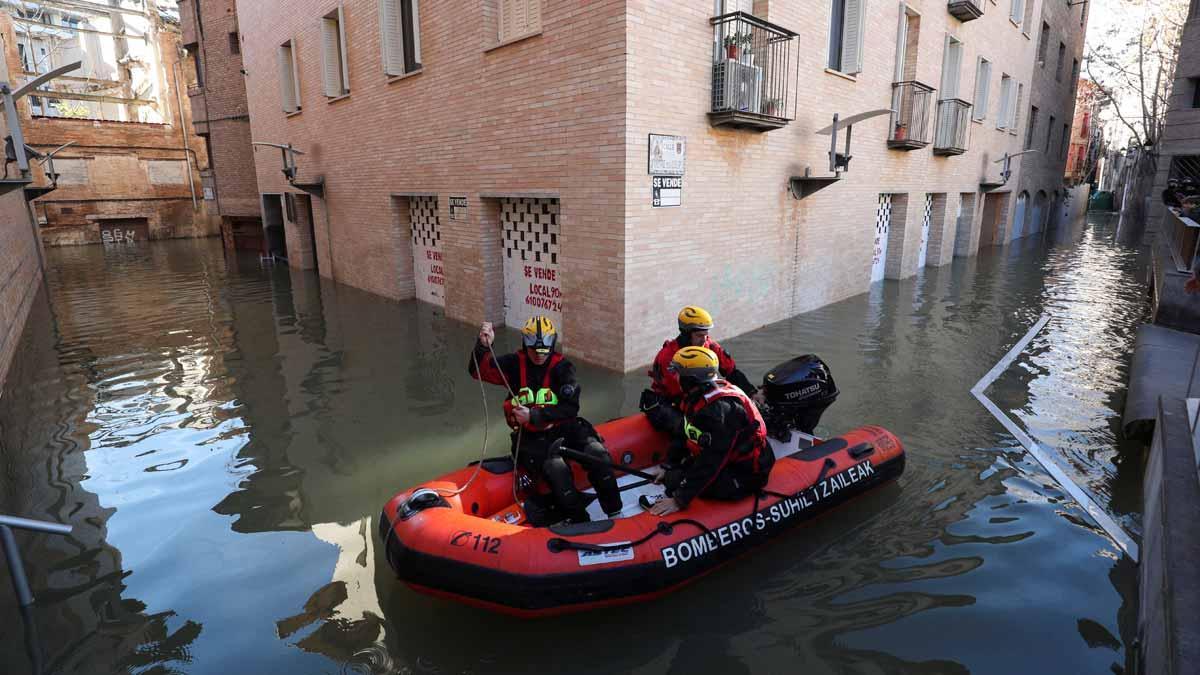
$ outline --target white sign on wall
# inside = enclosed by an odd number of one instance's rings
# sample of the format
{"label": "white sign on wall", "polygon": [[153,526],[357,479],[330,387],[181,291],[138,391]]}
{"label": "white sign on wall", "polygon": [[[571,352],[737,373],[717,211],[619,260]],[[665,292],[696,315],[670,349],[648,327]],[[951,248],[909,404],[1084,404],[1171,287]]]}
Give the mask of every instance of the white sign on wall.
{"label": "white sign on wall", "polygon": [[686,147],[686,139],[682,136],[677,136],[649,134],[648,173],[657,176],[683,176],[685,171]]}
{"label": "white sign on wall", "polygon": [[681,205],[682,183],[682,177],[672,176],[653,176],[652,181],[652,207],[677,207]]}
{"label": "white sign on wall", "polygon": [[454,221],[461,221],[467,219],[468,199],[466,196],[449,196],[450,219]]}
{"label": "white sign on wall", "polygon": [[502,242],[505,295],[505,324],[514,327],[521,328],[529,317],[540,314],[550,317],[556,324],[561,325],[564,301],[559,260],[559,203],[557,199],[514,199],[502,199],[501,206]]}

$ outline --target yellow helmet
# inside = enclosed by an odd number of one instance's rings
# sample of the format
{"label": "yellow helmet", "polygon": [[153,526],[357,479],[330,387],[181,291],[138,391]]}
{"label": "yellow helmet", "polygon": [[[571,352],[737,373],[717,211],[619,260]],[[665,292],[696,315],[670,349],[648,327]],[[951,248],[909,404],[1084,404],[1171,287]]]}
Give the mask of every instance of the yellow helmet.
{"label": "yellow helmet", "polygon": [[703,330],[711,330],[713,326],[713,320],[711,315],[705,309],[695,306],[685,306],[680,312],[678,316],[678,326],[681,334],[687,334],[694,331]]}
{"label": "yellow helmet", "polygon": [[522,330],[523,347],[533,349],[541,354],[547,354],[553,351],[557,338],[557,333],[552,320],[543,315],[537,315],[530,318],[525,324]]}
{"label": "yellow helmet", "polygon": [[670,368],[674,372],[680,377],[680,381],[685,387],[699,383],[710,382],[717,378],[719,366],[718,356],[711,350],[704,347],[695,347],[689,346],[681,349],[674,354]]}

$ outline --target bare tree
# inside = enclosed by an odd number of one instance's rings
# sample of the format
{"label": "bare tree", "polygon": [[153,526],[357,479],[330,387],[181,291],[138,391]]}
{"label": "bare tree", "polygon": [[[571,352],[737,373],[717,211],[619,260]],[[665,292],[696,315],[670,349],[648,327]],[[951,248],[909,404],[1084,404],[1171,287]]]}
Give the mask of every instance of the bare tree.
{"label": "bare tree", "polygon": [[1104,31],[1099,40],[1090,40],[1086,58],[1086,71],[1117,119],[1131,134],[1136,145],[1143,147],[1156,145],[1162,134],[1174,75],[1179,44],[1188,9],[1188,0],[1117,0],[1115,4],[1119,15],[1127,18]]}

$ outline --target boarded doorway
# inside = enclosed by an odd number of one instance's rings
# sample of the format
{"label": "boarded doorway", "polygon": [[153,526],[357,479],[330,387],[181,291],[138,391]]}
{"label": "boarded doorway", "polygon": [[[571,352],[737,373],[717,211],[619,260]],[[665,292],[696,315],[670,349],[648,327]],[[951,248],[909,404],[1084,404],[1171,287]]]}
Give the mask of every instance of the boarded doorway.
{"label": "boarded doorway", "polygon": [[415,295],[418,300],[445,307],[445,276],[441,240],[441,227],[437,196],[415,196],[407,199],[409,217],[411,224],[412,249]]}
{"label": "boarded doorway", "polygon": [[875,232],[873,246],[873,252],[870,282],[874,283],[883,279],[885,274],[888,244],[891,229],[892,207],[892,194],[879,194],[877,212],[875,222]]}
{"label": "boarded doorway", "polygon": [[98,221],[102,244],[119,244],[149,241],[149,227],[147,218],[117,218]]}
{"label": "boarded doorway", "polygon": [[1004,224],[1004,203],[1010,197],[1010,193],[985,194],[981,226],[980,245],[994,246],[1004,242],[999,239],[1003,236]]}
{"label": "boarded doorway", "polygon": [[560,240],[559,199],[505,198],[500,200],[500,220],[501,226],[504,284],[504,322],[511,327],[521,327],[530,316],[537,314],[547,315],[560,326],[563,309],[563,297],[559,262]]}
{"label": "boarded doorway", "polygon": [[917,272],[925,267],[927,262],[927,255],[929,246],[933,211],[934,195],[926,192],[922,220],[921,238],[920,240],[917,259]]}

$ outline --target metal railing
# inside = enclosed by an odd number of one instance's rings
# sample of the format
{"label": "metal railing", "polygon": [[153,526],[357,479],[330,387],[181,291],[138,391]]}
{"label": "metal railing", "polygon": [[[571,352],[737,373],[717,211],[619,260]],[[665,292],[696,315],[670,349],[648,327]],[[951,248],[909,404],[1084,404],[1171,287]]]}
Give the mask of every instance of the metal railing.
{"label": "metal railing", "polygon": [[945,155],[956,155],[964,153],[967,149],[970,118],[971,103],[958,99],[943,99],[938,101],[935,136],[934,141],[934,154]]}
{"label": "metal railing", "polygon": [[1177,269],[1181,272],[1190,273],[1196,263],[1196,258],[1200,253],[1200,224],[1193,219],[1182,215],[1177,207],[1168,207],[1164,220],[1164,231],[1166,239]]}
{"label": "metal railing", "polygon": [[772,119],[782,123],[795,119],[795,99],[789,85],[794,79],[792,44],[797,34],[743,12],[735,12],[711,18],[714,31],[713,37],[711,113],[738,113]]}
{"label": "metal railing", "polygon": [[948,0],[948,9],[949,13],[964,22],[980,18],[984,12],[984,5],[983,0]]}
{"label": "metal railing", "polygon": [[21,615],[25,625],[26,649],[31,661],[34,675],[40,675],[44,670],[44,659],[37,633],[35,618],[33,614],[34,598],[26,576],[24,566],[12,530],[20,529],[51,534],[69,535],[72,531],[71,526],[0,515],[0,545],[3,549]]}
{"label": "metal railing", "polygon": [[893,83],[892,110],[888,147],[908,150],[922,148],[930,144],[930,111],[935,89],[916,80]]}

